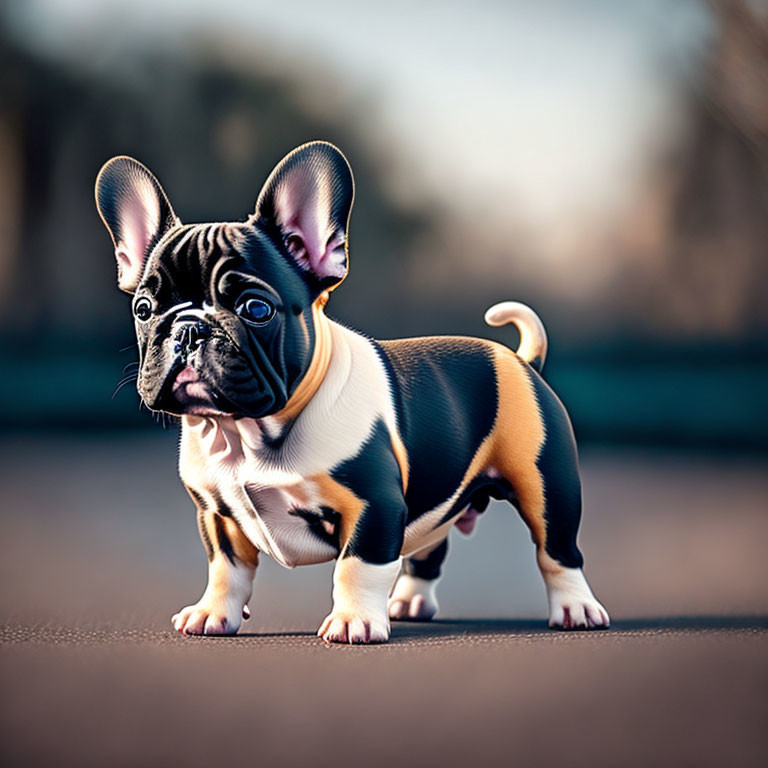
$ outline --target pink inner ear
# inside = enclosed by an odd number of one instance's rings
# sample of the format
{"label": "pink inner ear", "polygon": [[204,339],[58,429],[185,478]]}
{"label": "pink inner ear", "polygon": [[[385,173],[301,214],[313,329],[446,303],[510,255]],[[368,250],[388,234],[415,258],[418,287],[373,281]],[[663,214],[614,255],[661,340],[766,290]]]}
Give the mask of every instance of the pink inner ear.
{"label": "pink inner ear", "polygon": [[141,179],[136,181],[124,199],[119,213],[121,222],[120,229],[122,237],[116,245],[115,254],[118,264],[120,288],[130,290],[136,287],[141,277],[148,253],[148,247],[159,230],[161,213],[156,191],[149,180]]}
{"label": "pink inner ear", "polygon": [[[343,277],[346,272],[345,239],[343,233],[337,232],[332,219],[332,203],[329,185],[320,183],[310,168],[296,168],[278,189],[275,200],[275,210],[279,224],[289,243],[289,249],[300,267],[321,277]],[[300,239],[302,247],[296,242],[297,235]]]}

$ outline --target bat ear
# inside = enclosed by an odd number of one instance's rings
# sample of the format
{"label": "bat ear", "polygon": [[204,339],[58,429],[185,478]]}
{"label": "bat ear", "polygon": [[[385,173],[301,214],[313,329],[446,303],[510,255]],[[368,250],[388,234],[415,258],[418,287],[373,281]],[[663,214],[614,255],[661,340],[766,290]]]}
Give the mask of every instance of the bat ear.
{"label": "bat ear", "polygon": [[348,223],[354,197],[354,182],[351,169],[342,152],[330,143],[318,141],[303,145],[291,152],[276,166],[261,191],[251,221],[255,225],[278,233],[281,247],[286,256],[300,268],[319,291],[333,288],[343,280],[348,270]]}
{"label": "bat ear", "polygon": [[118,269],[118,285],[121,290],[131,293],[135,291],[141,279],[147,258],[153,247],[167,231],[180,223],[173,210],[163,189],[152,173],[142,164],[130,157],[120,156],[111,159],[101,169],[96,180],[95,193],[97,209],[113,240]]}

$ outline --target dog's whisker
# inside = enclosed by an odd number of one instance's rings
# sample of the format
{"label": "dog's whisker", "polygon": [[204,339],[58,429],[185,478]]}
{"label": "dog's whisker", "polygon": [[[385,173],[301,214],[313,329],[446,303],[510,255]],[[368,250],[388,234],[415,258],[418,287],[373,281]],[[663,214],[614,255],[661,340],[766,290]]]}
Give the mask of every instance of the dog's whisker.
{"label": "dog's whisker", "polygon": [[114,399],[120,390],[126,385],[138,379],[138,377],[136,374],[132,374],[125,377],[118,383],[113,393],[112,394],[111,399]]}

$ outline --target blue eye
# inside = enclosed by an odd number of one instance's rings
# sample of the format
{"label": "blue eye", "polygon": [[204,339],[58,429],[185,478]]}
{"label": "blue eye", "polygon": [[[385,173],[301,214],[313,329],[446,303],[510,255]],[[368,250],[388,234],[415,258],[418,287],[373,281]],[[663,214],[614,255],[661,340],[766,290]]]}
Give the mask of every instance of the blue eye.
{"label": "blue eye", "polygon": [[236,309],[238,315],[247,322],[258,324],[264,324],[270,320],[274,314],[274,307],[268,302],[264,300],[256,298],[249,298],[239,304]]}

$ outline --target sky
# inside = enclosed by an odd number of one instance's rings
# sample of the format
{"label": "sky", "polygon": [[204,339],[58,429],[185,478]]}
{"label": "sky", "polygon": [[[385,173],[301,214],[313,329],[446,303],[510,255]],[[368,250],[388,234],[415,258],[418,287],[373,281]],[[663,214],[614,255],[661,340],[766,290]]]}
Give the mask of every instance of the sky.
{"label": "sky", "polygon": [[141,49],[156,44],[184,49],[196,44],[202,32],[237,40],[233,50],[253,50],[255,59],[320,78],[347,103],[365,105],[361,123],[372,141],[393,158],[389,185],[406,203],[409,195],[426,196],[460,216],[502,230],[507,222],[520,222],[556,250],[558,242],[593,222],[603,221],[606,211],[628,204],[648,169],[649,151],[660,146],[680,127],[678,76],[690,76],[711,30],[698,0],[546,0],[523,2],[497,0],[371,3],[330,0],[323,2],[220,0],[18,0],[9,7],[14,27],[29,44],[63,57],[82,57],[83,51]]}

